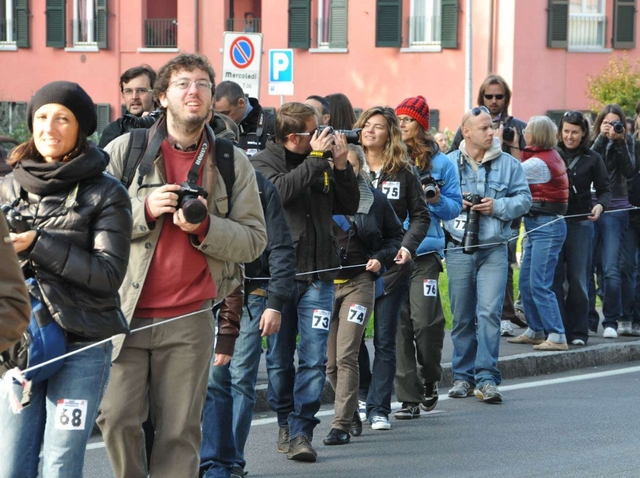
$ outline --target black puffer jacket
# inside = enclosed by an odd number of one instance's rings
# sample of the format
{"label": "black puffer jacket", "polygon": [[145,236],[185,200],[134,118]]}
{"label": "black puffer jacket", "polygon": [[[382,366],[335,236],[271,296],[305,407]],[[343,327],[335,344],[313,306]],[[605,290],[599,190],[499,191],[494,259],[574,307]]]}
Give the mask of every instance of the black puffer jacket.
{"label": "black puffer jacket", "polygon": [[601,134],[595,140],[591,149],[599,153],[604,161],[609,177],[609,184],[613,198],[628,196],[628,192],[627,178],[631,178],[636,173],[636,146],[635,142],[630,134],[626,134],[625,140],[614,141]]}
{"label": "black puffer jacket", "polygon": [[[70,168],[77,167],[70,177],[63,177],[44,163],[25,161],[19,163],[15,172],[8,176],[0,187],[0,204],[12,203],[19,199],[14,209],[31,222],[40,234],[28,250],[21,253],[21,258],[27,261],[26,275],[35,275],[43,294],[47,306],[53,317],[68,332],[70,341],[97,340],[128,331],[128,326],[119,307],[118,290],[124,278],[128,262],[132,229],[131,205],[128,193],[118,180],[103,172],[109,161],[108,154],[92,145],[84,154],[64,164]],[[53,175],[57,184],[55,192],[45,188]],[[30,181],[34,174],[45,181]],[[77,195],[72,198],[77,184]]]}

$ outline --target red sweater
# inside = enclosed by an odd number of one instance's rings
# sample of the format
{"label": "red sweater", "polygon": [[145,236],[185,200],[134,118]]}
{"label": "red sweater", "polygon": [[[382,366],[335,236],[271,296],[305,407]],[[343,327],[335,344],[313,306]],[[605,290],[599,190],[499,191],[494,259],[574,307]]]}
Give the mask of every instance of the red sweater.
{"label": "red sweater", "polygon": [[[211,276],[205,255],[190,243],[190,236],[173,223],[172,214],[166,214],[155,250],[134,315],[145,318],[169,318],[193,312],[199,309],[204,301],[216,297],[216,286]],[[165,167],[167,184],[180,184],[186,180],[188,172],[194,162],[197,151],[183,152],[175,149],[166,140],[162,143],[161,150]],[[196,232],[202,240],[208,229],[209,222],[208,217]],[[201,184],[201,176],[197,183]]]}

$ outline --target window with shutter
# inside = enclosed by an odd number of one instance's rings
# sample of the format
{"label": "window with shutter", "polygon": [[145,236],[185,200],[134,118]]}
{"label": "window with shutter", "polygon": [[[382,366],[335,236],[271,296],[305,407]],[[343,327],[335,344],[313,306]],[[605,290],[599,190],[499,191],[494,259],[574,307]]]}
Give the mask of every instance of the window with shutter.
{"label": "window with shutter", "polygon": [[401,47],[402,43],[401,27],[402,15],[402,0],[377,0],[376,5],[376,47]]}
{"label": "window with shutter", "polygon": [[569,9],[568,0],[548,0],[548,33],[547,46],[550,48],[566,48],[568,45],[568,27]]}
{"label": "window with shutter", "polygon": [[100,49],[104,49],[108,48],[108,0],[97,0],[96,9],[96,40],[97,44]]}
{"label": "window with shutter", "polygon": [[310,0],[289,0],[289,21],[288,44],[289,48],[299,48],[308,49],[310,46]]}
{"label": "window with shutter", "polygon": [[92,47],[95,48],[98,43],[98,21],[97,14],[99,10],[102,12],[101,17],[104,26],[103,37],[103,43],[106,48],[106,25],[107,21],[106,8],[107,0],[73,0],[73,6],[72,35],[74,48]]}
{"label": "window with shutter", "polygon": [[568,39],[568,48],[584,50],[594,49],[599,50],[603,49],[605,45],[606,17],[605,0],[569,0]]}
{"label": "window with shutter", "polygon": [[409,26],[409,38],[408,47],[440,46],[442,29],[441,25],[442,17],[442,0],[412,0],[410,4],[410,15],[408,20]]}
{"label": "window with shutter", "polygon": [[[28,0],[15,0],[15,37],[16,45],[20,48],[27,48],[30,46],[29,39],[29,23]],[[10,1],[6,3],[12,3]]]}
{"label": "window with shutter", "polygon": [[65,26],[66,18],[66,0],[46,0],[46,47],[63,48],[66,46],[66,30]]}
{"label": "window with shutter", "polygon": [[442,48],[453,49],[458,49],[458,44],[459,2],[458,0],[442,0],[441,13],[441,29],[440,42]]}
{"label": "window with shutter", "polygon": [[612,46],[617,49],[634,49],[635,47],[636,4],[636,0],[615,0],[614,5],[613,31]]}
{"label": "window with shutter", "polygon": [[342,49],[347,48],[347,0],[318,0],[318,6],[316,23],[317,27],[316,43],[318,48],[323,48]]}
{"label": "window with shutter", "polygon": [[96,131],[98,135],[101,135],[103,131],[110,122],[110,103],[101,103],[96,105],[97,121],[97,129]]}

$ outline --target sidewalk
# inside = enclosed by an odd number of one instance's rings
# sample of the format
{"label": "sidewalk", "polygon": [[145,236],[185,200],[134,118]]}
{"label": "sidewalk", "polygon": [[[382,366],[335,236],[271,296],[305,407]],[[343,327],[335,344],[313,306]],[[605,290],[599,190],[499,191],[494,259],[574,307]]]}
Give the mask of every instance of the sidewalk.
{"label": "sidewalk", "polygon": [[[535,352],[530,345],[521,345],[508,343],[505,336],[501,338],[499,362],[498,366],[502,373],[504,380],[555,373],[575,369],[640,360],[640,337],[619,337],[615,339],[605,339],[600,335],[589,338],[587,346],[577,346],[569,345],[569,352]],[[453,346],[451,339],[451,331],[447,329],[445,337],[442,358],[443,375],[440,383],[440,393],[446,393],[446,389],[452,385],[451,361]],[[265,361],[265,356],[263,352],[257,380],[257,393],[255,411],[259,412],[268,411],[267,396],[267,375]],[[330,403],[333,399],[333,391],[327,381],[323,396],[323,402]],[[374,354],[373,340],[366,340],[372,361]],[[514,326],[514,335],[520,335],[525,330]]]}

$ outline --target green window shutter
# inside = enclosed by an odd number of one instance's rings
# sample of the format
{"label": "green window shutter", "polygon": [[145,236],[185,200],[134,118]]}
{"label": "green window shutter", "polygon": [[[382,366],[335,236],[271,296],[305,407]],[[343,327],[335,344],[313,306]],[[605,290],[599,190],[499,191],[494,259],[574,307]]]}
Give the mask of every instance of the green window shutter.
{"label": "green window shutter", "polygon": [[402,30],[401,26],[402,14],[402,0],[376,0],[376,47],[401,47],[402,41]]}
{"label": "green window shutter", "polygon": [[435,109],[431,109],[430,111],[430,115],[429,122],[430,130],[432,129],[436,131],[436,132],[439,131],[439,125],[440,121],[439,114],[439,110]]}
{"label": "green window shutter", "polygon": [[66,46],[66,0],[46,0],[46,47],[63,48]]}
{"label": "green window shutter", "polygon": [[568,48],[568,33],[569,11],[569,4],[568,0],[548,0],[548,33],[547,44],[548,48]]}
{"label": "green window shutter", "polygon": [[97,131],[98,135],[101,135],[103,131],[110,122],[110,103],[101,103],[96,105],[97,121]]}
{"label": "green window shutter", "polygon": [[441,13],[442,11],[441,24],[441,48],[458,49],[458,34],[459,12],[458,0],[442,0],[442,6]]}
{"label": "green window shutter", "polygon": [[361,108],[354,108],[354,112],[357,119],[362,115],[363,111],[363,109]]}
{"label": "green window shutter", "polygon": [[99,49],[104,49],[108,48],[108,0],[97,0],[96,19],[96,38],[97,44]]}
{"label": "green window shutter", "polygon": [[28,0],[15,0],[16,42],[16,46],[20,48],[29,48],[29,23],[28,4]]}
{"label": "green window shutter", "polygon": [[311,9],[310,0],[289,0],[289,20],[288,43],[288,48],[297,48],[308,49],[310,46],[310,24],[311,18],[310,11]]}
{"label": "green window shutter", "polygon": [[348,23],[347,12],[347,0],[331,0],[330,9],[330,22],[329,43],[331,48],[347,48],[347,27]]}
{"label": "green window shutter", "polygon": [[565,110],[548,110],[546,114],[556,125],[557,126],[559,126],[560,121],[562,118],[565,112]]}
{"label": "green window shutter", "polygon": [[635,48],[635,33],[636,11],[636,0],[615,0],[614,7],[613,33],[612,44],[613,48],[620,49],[631,49]]}

